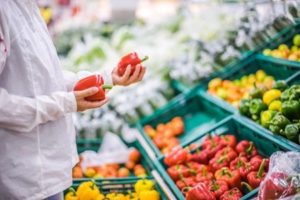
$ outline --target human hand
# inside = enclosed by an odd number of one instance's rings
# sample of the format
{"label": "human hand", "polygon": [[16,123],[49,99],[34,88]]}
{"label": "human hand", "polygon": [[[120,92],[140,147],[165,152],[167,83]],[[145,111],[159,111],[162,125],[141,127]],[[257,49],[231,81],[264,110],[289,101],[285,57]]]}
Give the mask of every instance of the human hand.
{"label": "human hand", "polygon": [[144,67],[141,65],[137,65],[134,72],[130,77],[130,74],[132,69],[129,65],[126,69],[125,73],[121,76],[118,74],[118,70],[117,67],[113,70],[112,75],[113,84],[116,85],[127,86],[134,83],[138,82],[142,80],[146,71],[145,67]]}
{"label": "human hand", "polygon": [[94,87],[79,91],[74,91],[75,99],[76,97],[77,107],[77,111],[80,112],[90,109],[98,108],[102,106],[108,102],[108,100],[107,98],[101,101],[89,101],[85,100],[85,98],[93,95],[97,93],[99,89],[97,87]]}

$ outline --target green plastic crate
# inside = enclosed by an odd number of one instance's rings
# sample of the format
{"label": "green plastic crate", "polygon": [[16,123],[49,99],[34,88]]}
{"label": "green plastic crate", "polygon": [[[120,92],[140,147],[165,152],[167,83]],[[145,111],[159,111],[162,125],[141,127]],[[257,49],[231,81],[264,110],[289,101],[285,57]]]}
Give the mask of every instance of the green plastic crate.
{"label": "green plastic crate", "polygon": [[[265,128],[259,124],[248,118],[244,116],[239,116],[245,121],[247,121],[247,123],[251,124],[259,129],[260,131],[265,133],[266,134],[271,135],[279,141],[288,145],[294,150],[296,151],[300,151],[300,145],[293,142],[287,139],[280,135],[274,134],[269,130]],[[289,84],[287,85],[300,84],[300,72],[296,73],[292,76],[290,77],[285,81]]]}
{"label": "green plastic crate", "polygon": [[[154,169],[154,165],[152,161],[149,157],[147,153],[140,143],[137,140],[132,143],[127,143],[123,142],[129,147],[133,147],[137,149],[141,154],[141,160],[140,162],[146,170],[149,179],[149,177],[150,173],[151,175],[151,170]],[[85,140],[87,139],[80,139],[82,140],[77,140],[77,150],[79,154],[87,150],[95,151],[97,152],[101,144],[101,140],[97,139],[91,139]],[[132,173],[131,172],[129,177],[121,178],[113,178],[116,179],[130,179],[134,177],[137,177]],[[84,180],[85,180],[85,178],[81,179]],[[80,179],[75,179],[78,180],[82,180]]]}
{"label": "green plastic crate", "polygon": [[[134,191],[134,185],[138,180],[142,180],[138,178],[129,178],[131,179],[126,179],[118,180],[114,179],[96,180],[95,181],[96,184],[100,190],[102,194],[106,194],[115,192],[116,193],[128,194],[128,191]],[[169,198],[159,183],[153,179],[148,179],[155,182],[155,188],[160,194],[161,199],[164,200],[168,200]],[[77,188],[82,182],[88,181],[91,179],[86,179],[84,180],[77,180],[73,181],[72,187],[76,190]],[[69,191],[67,190],[63,192],[65,194]]]}
{"label": "green plastic crate", "polygon": [[[223,109],[214,105],[206,97],[201,94],[191,91],[186,95],[182,95],[178,98],[173,101],[166,106],[156,112],[152,115],[142,120],[137,124],[137,128],[138,128],[144,141],[145,145],[149,147],[149,155],[152,151],[156,157],[163,156],[159,150],[146,133],[144,132],[143,127],[146,125],[150,125],[155,128],[159,123],[165,123],[169,121],[174,117],[179,116],[184,119],[185,126],[185,130],[183,134],[178,137],[181,143],[199,135],[209,129],[219,121],[230,115],[230,113]],[[155,160],[155,159],[152,155],[152,159]]]}
{"label": "green plastic crate", "polygon": [[[189,141],[186,142],[181,146],[186,147],[193,143],[197,143],[201,144],[203,140],[208,133],[215,135],[221,135],[232,134],[236,136],[239,141],[246,139],[254,142],[254,143],[258,150],[259,154],[266,157],[270,157],[271,154],[277,151],[284,151],[293,150],[287,145],[279,141],[270,135],[262,133],[250,124],[246,123],[237,116],[231,116],[221,121],[212,128],[202,135]],[[177,187],[173,180],[171,179],[166,170],[166,167],[163,161],[165,157],[160,157],[155,163],[157,169],[165,181],[173,191],[176,196],[178,200],[184,200],[184,197],[181,192]],[[256,189],[241,198],[243,200],[249,199],[257,193],[258,189]]]}
{"label": "green plastic crate", "polygon": [[[296,34],[300,34],[300,24],[298,21],[298,23],[291,27],[282,31],[279,35],[268,43],[264,48],[274,49],[278,47],[281,43],[282,44],[292,45],[293,36]],[[292,66],[300,68],[300,62],[294,61],[290,61],[286,59],[275,58],[270,56],[266,56],[262,54],[262,51],[260,51],[258,56],[262,59],[269,62],[283,65]]]}
{"label": "green plastic crate", "polygon": [[[239,63],[234,67],[227,71],[219,75],[220,78],[230,80],[234,80],[240,78],[245,75],[252,74],[250,73],[255,73],[257,70],[262,69],[269,75],[273,76],[276,80],[286,80],[290,77],[294,75],[295,73],[299,72],[299,68],[297,67],[285,65],[281,65],[277,63],[271,63],[264,60],[257,56],[246,59]],[[234,113],[238,112],[238,110],[225,101],[215,96],[211,95],[206,92],[208,87],[208,82],[207,82],[205,87],[199,88],[200,90],[204,90],[203,92],[210,100],[211,101],[232,113]]]}

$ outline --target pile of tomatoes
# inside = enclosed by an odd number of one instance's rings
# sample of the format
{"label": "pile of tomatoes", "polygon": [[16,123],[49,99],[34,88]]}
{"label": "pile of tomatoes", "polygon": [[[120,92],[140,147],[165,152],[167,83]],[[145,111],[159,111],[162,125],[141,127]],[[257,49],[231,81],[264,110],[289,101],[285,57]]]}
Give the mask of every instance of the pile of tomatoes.
{"label": "pile of tomatoes", "polygon": [[[268,169],[268,164],[269,160],[262,157],[258,152],[253,142],[247,140],[237,141],[237,138],[233,135],[228,134],[220,136],[216,135],[214,136],[208,135],[203,141],[201,145],[193,144],[187,148],[175,147],[170,153],[165,156],[164,162],[167,167],[167,171],[169,175],[186,197],[188,199],[204,199],[208,200],[210,199],[231,200],[240,199],[243,194],[241,191],[245,187],[249,190],[256,188],[264,178]],[[201,187],[197,184],[202,184]]]}
{"label": "pile of tomatoes", "polygon": [[106,164],[105,165],[89,167],[84,170],[81,167],[82,158],[80,161],[73,169],[73,178],[105,178],[119,178],[128,177],[132,173],[136,176],[141,177],[143,177],[147,176],[146,171],[146,169],[140,164],[141,156],[140,152],[136,149],[132,149],[129,154],[129,157],[127,162],[123,165],[121,165],[116,163]]}
{"label": "pile of tomatoes", "polygon": [[184,122],[182,118],[180,117],[174,117],[172,120],[164,124],[162,123],[158,124],[155,129],[151,125],[146,125],[144,128],[145,133],[152,139],[154,143],[160,151],[164,154],[169,153],[173,148],[177,146],[180,142],[178,138],[184,131]]}

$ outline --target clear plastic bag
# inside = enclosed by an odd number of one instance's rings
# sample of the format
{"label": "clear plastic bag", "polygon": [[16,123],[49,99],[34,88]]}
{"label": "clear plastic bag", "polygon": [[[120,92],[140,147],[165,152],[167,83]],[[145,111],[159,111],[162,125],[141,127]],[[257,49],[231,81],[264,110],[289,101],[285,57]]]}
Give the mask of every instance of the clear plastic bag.
{"label": "clear plastic bag", "polygon": [[260,187],[258,195],[257,200],[291,200],[300,199],[300,194],[299,196],[300,188],[300,152],[276,152],[271,156],[270,161],[269,170],[265,178],[260,185]]}
{"label": "clear plastic bag", "polygon": [[116,163],[124,163],[128,161],[129,154],[132,149],[133,148],[128,148],[120,138],[115,134],[109,132],[104,135],[102,144],[98,152],[90,151],[86,151],[82,153],[81,154],[82,159],[81,166],[84,171],[87,167],[100,166],[107,164]]}

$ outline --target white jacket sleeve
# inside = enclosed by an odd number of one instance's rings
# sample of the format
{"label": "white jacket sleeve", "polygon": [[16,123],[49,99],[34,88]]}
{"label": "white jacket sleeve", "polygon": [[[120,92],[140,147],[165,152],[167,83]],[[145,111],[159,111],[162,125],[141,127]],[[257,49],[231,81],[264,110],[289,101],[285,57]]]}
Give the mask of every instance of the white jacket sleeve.
{"label": "white jacket sleeve", "polygon": [[[20,132],[27,132],[31,130],[38,125],[50,121],[55,120],[63,116],[67,113],[76,111],[76,106],[77,108],[75,97],[73,93],[62,92],[58,92],[54,93],[49,96],[38,96],[34,98],[30,98],[13,95],[8,93],[5,89],[0,87],[0,128],[8,129]],[[10,52],[10,41],[8,27],[0,12],[0,74],[2,73],[5,67],[6,62]]]}
{"label": "white jacket sleeve", "polygon": [[24,97],[8,94],[6,90],[0,88],[0,128],[4,128],[9,129],[20,132],[29,132],[38,125],[51,121],[53,121],[63,116],[67,113],[74,112],[76,111],[76,102],[75,97],[73,93],[60,92],[56,92],[49,96],[38,96],[34,98],[30,98]]}

